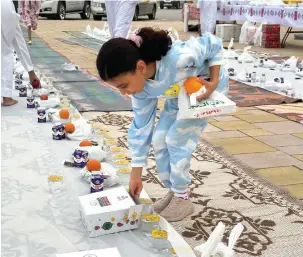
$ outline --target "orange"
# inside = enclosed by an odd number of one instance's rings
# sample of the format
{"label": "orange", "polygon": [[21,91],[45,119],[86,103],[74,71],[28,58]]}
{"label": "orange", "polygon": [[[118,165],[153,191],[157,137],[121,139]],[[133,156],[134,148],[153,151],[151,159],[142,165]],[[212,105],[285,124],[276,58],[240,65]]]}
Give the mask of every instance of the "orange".
{"label": "orange", "polygon": [[66,123],[65,126],[65,131],[68,133],[73,133],[75,131],[75,127],[73,123]]}
{"label": "orange", "polygon": [[87,170],[91,172],[92,171],[100,171],[101,169],[101,163],[97,160],[89,160],[86,165]]}
{"label": "orange", "polygon": [[203,85],[202,84],[198,79],[197,77],[191,77],[187,79],[184,83],[184,87],[186,91],[189,95],[196,92],[200,90]]}
{"label": "orange", "polygon": [[60,118],[63,119],[68,119],[70,115],[69,111],[66,109],[61,109],[59,113]]}
{"label": "orange", "polygon": [[92,144],[89,140],[85,140],[81,142],[80,142],[79,146],[82,147],[92,146]]}

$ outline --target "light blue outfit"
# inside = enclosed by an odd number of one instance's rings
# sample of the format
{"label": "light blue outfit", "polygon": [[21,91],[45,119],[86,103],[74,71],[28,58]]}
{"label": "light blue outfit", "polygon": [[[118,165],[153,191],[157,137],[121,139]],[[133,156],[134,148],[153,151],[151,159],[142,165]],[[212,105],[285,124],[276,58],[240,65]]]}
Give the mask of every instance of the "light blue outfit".
{"label": "light blue outfit", "polygon": [[[200,137],[201,133],[207,124],[206,120],[199,119],[181,120],[176,120],[178,109],[178,98],[167,98],[157,126],[154,130],[158,99],[170,86],[187,78],[193,76],[204,76],[209,74],[209,67],[223,64],[222,55],[223,51],[222,46],[222,40],[206,32],[202,37],[196,38],[192,37],[186,42],[178,41],[174,42],[171,49],[166,56],[161,59],[157,64],[157,70],[154,80],[147,80],[144,87],[143,91],[132,96],[132,103],[134,114],[134,119],[130,127],[128,135],[128,141],[132,156],[132,167],[145,167],[147,164],[147,159],[151,143],[153,144],[157,168],[160,178],[166,187],[171,189],[174,193],[186,193],[190,179],[189,173],[191,156],[196,147]],[[221,66],[219,81],[217,90],[227,95],[228,87],[228,75],[225,68]]]}

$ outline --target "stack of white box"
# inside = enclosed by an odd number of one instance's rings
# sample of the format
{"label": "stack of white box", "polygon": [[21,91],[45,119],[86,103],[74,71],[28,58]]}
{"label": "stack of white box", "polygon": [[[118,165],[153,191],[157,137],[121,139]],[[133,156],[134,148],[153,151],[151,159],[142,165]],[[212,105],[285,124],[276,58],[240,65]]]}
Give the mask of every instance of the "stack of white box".
{"label": "stack of white box", "polygon": [[218,24],[220,25],[216,25],[216,36],[222,39],[223,42],[228,42],[232,39],[230,38],[234,38],[234,41],[238,43],[241,32],[241,29],[242,25],[238,24]]}

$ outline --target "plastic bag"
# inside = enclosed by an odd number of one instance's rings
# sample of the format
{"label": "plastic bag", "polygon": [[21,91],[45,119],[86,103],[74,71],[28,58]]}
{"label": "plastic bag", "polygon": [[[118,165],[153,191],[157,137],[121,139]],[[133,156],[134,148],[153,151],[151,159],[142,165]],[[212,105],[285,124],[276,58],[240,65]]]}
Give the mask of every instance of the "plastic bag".
{"label": "plastic bag", "polygon": [[256,33],[254,35],[254,46],[256,46],[261,47],[262,43],[262,27],[263,23],[262,22],[256,31]]}
{"label": "plastic bag", "polygon": [[248,53],[248,50],[252,49],[251,48],[251,46],[246,46],[248,47],[244,47],[243,53],[238,57],[238,61],[240,62],[247,63],[251,63],[255,61],[255,59],[252,55]]}
{"label": "plastic bag", "polygon": [[73,63],[65,63],[61,65],[62,69],[66,70],[67,71],[74,71],[79,69],[80,68],[76,65],[71,64]]}
{"label": "plastic bag", "polygon": [[100,145],[97,146],[81,147],[80,146],[76,149],[83,150],[84,150],[88,152],[88,158],[92,160],[104,161],[107,157],[107,153],[104,151],[102,149]]}
{"label": "plastic bag", "polygon": [[92,135],[92,126],[85,121],[87,120],[81,119],[77,119],[79,120],[74,120],[73,123],[75,127],[75,131],[72,133],[71,134],[67,133],[66,136],[71,140],[79,141],[87,139],[91,137]]}
{"label": "plastic bag", "polygon": [[291,57],[287,60],[282,63],[280,67],[281,72],[282,71],[286,71],[284,72],[288,71],[295,72],[296,70],[298,58],[297,58],[294,56]]}
{"label": "plastic bag", "polygon": [[257,30],[257,27],[254,25],[257,24],[249,21],[245,21],[241,28],[241,31],[239,39],[239,43],[242,44],[253,44],[254,42],[254,36]]}

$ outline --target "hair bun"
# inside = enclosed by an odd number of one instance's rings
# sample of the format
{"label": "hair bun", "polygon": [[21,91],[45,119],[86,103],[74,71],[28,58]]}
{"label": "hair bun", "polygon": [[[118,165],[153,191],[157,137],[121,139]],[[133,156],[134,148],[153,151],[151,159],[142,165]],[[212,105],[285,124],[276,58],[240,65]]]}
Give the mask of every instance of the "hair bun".
{"label": "hair bun", "polygon": [[165,56],[170,49],[171,47],[172,41],[169,35],[168,36],[168,31],[160,30],[156,30],[150,27],[145,27],[141,29],[136,33],[136,34],[141,37],[143,41],[139,49],[140,53],[140,57],[147,63],[161,60],[161,58]]}

